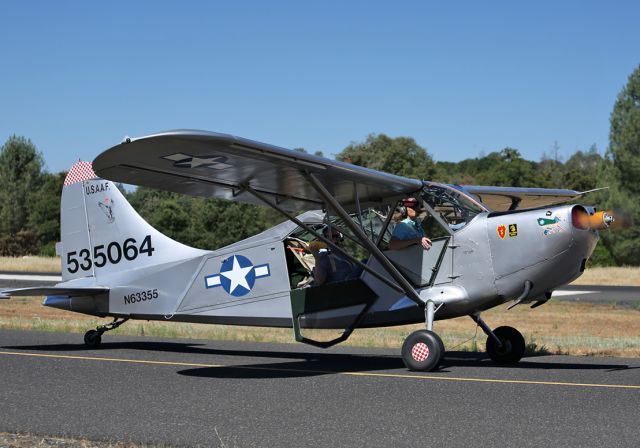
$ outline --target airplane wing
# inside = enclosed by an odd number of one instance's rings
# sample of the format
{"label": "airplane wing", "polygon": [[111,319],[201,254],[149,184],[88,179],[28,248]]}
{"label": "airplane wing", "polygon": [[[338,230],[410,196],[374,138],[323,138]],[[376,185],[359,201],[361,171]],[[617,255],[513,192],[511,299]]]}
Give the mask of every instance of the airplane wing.
{"label": "airplane wing", "polygon": [[78,287],[74,288],[68,287],[25,287],[27,288],[4,289],[0,291],[0,299],[8,299],[13,296],[44,296],[42,295],[59,296],[75,297],[86,296],[93,296],[109,292],[109,287]]}
{"label": "airplane wing", "polygon": [[127,138],[121,143],[100,154],[93,162],[93,170],[100,176],[109,180],[166,190],[194,196],[215,197],[241,202],[262,203],[242,187],[247,186],[267,197],[284,209],[301,211],[320,208],[324,201],[306,179],[306,173],[312,174],[345,208],[358,202],[362,204],[380,202],[383,198],[398,197],[420,190],[422,181],[402,177],[350,164],[311,155],[229,135],[203,131],[177,130],[131,139]]}
{"label": "airplane wing", "polygon": [[537,208],[554,205],[575,200],[581,198],[585,195],[596,190],[582,192],[566,189],[555,189],[533,188],[482,186],[468,185],[463,185],[461,188],[466,192],[471,194],[490,209],[497,212],[504,211],[509,211],[519,209],[528,209]]}

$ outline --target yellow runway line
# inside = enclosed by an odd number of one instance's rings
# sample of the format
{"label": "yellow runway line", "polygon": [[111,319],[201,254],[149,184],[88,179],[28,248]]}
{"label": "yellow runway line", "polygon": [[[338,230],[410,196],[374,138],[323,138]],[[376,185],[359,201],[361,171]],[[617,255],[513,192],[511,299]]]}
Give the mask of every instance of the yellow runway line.
{"label": "yellow runway line", "polygon": [[640,385],[607,384],[589,383],[580,383],[549,381],[523,380],[513,380],[482,378],[456,377],[430,375],[354,372],[347,372],[269,367],[251,366],[232,366],[220,364],[213,364],[180,362],[160,361],[97,357],[61,355],[19,352],[10,352],[0,351],[0,355],[11,356],[19,356],[40,358],[82,360],[93,361],[113,362],[154,365],[162,365],[186,367],[221,368],[256,370],[318,374],[331,374],[361,377],[373,377],[424,380],[456,381],[465,382],[481,382],[485,383],[506,384],[536,385],[578,387],[589,388],[604,388],[640,390]]}
{"label": "yellow runway line", "polygon": [[93,357],[65,355],[59,355],[32,353],[20,352],[8,352],[0,351],[0,355],[10,355],[30,357],[50,358],[57,359],[87,360],[94,361],[103,361],[127,363],[143,364],[166,365],[196,367],[227,367],[223,365],[205,364],[194,363],[174,362],[162,361],[142,360],[115,358]]}

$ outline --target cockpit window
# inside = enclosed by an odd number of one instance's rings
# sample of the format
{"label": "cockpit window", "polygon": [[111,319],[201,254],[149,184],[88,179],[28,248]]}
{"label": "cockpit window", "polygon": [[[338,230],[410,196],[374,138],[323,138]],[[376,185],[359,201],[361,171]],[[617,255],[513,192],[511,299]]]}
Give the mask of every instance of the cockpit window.
{"label": "cockpit window", "polygon": [[422,198],[448,225],[453,232],[463,229],[477,214],[486,211],[481,205],[462,192],[446,185],[425,182],[422,192]]}
{"label": "cockpit window", "polygon": [[[385,226],[388,214],[392,207],[371,207],[363,210],[359,213],[354,213],[350,214],[351,220],[357,224],[365,233],[370,240],[374,242],[380,241],[380,245],[385,249],[391,237],[391,229]],[[341,218],[334,214],[330,214],[325,217],[323,224],[310,225],[317,233],[322,233],[323,228],[329,225],[335,230],[343,234],[344,237],[343,242],[344,246],[359,258],[366,258],[367,252],[357,238]],[[317,239],[317,237],[303,229],[298,228],[291,236],[307,242]]]}
{"label": "cockpit window", "polygon": [[[387,243],[390,238],[390,230],[384,229],[388,211],[383,209],[373,208],[367,208],[359,214],[355,213],[351,215],[352,220],[362,229],[369,238],[371,240],[375,242],[380,238]],[[356,238],[340,218],[333,216],[331,218],[331,225],[337,228],[343,233],[354,239]],[[386,232],[382,235],[380,234],[384,231]]]}

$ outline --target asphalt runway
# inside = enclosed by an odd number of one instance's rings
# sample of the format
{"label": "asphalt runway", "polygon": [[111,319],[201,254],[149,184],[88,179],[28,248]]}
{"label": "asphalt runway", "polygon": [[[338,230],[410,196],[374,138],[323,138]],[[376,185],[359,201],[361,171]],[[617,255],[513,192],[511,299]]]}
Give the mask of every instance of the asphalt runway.
{"label": "asphalt runway", "polygon": [[615,303],[619,305],[636,306],[640,303],[640,287],[628,286],[586,285],[567,285],[554,291],[552,298],[562,300],[581,301],[595,303]]}
{"label": "asphalt runway", "polygon": [[339,347],[323,351],[303,345],[200,341],[104,335],[101,349],[87,350],[81,344],[82,335],[0,330],[0,432],[28,432],[34,434],[170,445],[245,447],[289,447],[488,446],[639,447],[638,414],[640,403],[640,359],[545,356],[526,358],[517,366],[499,366],[486,359],[483,353],[448,353],[441,371],[429,373],[408,372],[403,366],[397,350]]}
{"label": "asphalt runway", "polygon": [[0,288],[20,288],[38,286],[53,286],[61,281],[60,274],[55,274],[51,273],[47,274],[4,271],[0,271]]}

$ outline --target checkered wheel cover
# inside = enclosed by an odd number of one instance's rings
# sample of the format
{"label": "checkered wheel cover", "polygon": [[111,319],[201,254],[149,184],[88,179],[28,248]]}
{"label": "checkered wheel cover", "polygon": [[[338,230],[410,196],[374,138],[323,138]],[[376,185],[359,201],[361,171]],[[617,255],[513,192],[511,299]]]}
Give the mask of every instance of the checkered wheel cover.
{"label": "checkered wheel cover", "polygon": [[422,342],[418,342],[420,343],[415,344],[412,349],[411,354],[414,360],[418,362],[422,362],[426,360],[429,356],[429,349],[427,345]]}

